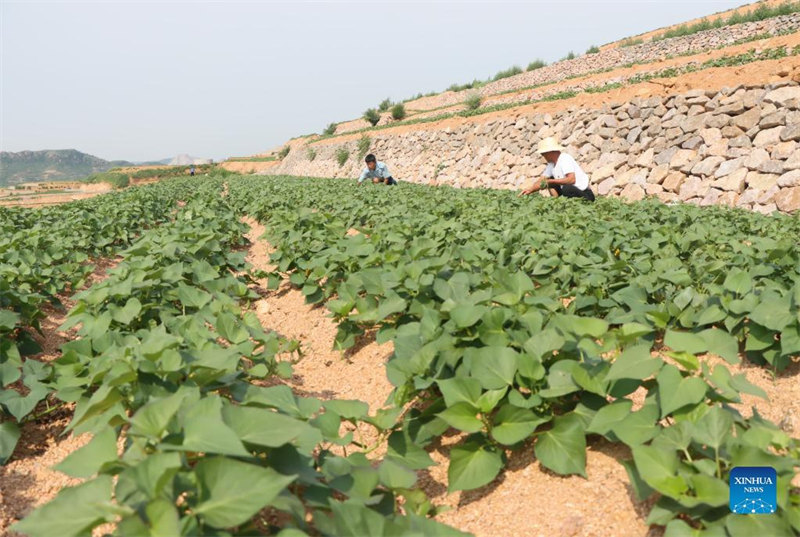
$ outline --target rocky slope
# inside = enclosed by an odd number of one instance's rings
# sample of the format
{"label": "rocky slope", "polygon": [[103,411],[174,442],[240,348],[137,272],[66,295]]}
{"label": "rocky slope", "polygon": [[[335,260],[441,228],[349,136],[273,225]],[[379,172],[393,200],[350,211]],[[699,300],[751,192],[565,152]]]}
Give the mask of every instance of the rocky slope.
{"label": "rocky slope", "polygon": [[427,122],[381,126],[361,132],[345,132],[359,127],[356,121],[341,125],[334,137],[305,137],[290,141],[291,151],[279,164],[260,173],[354,178],[361,171],[365,137],[370,150],[388,163],[395,177],[408,181],[464,187],[518,188],[541,173],[545,165],[534,149],[542,138],[555,135],[591,176],[592,190],[601,195],[638,200],[651,195],[665,202],[687,202],[702,205],[721,204],[769,213],[775,211],[791,213],[800,209],[800,13],[630,47],[612,48],[483,86],[485,108],[476,115],[458,114],[462,108],[446,108],[453,91],[416,101],[417,117],[436,116]]}

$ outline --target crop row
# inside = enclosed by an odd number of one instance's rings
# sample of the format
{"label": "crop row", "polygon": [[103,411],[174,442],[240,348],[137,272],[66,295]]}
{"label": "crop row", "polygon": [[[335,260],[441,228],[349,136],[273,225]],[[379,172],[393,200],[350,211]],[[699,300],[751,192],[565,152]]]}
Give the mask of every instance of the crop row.
{"label": "crop row", "polygon": [[[355,189],[345,181],[276,178],[232,181],[230,200],[265,224],[279,270],[270,275],[274,283],[285,276],[314,303],[325,303],[338,322],[337,347],[347,349],[369,328],[376,327],[378,341],[394,341],[394,352],[386,366],[396,408],[415,403],[391,434],[401,451],[388,450],[418,470],[433,463],[423,448],[450,428],[462,432],[463,440],[452,450],[448,474],[450,490],[477,488],[491,482],[502,469],[507,452],[531,441],[540,464],[560,474],[585,474],[586,439],[598,435],[630,446],[633,458],[625,464],[638,497],[658,496],[647,522],[667,527],[667,535],[683,535],[695,529],[702,535],[788,534],[800,531],[800,496],[789,484],[800,463],[800,442],[756,414],[746,418],[732,406],[744,392],[767,398],[764,392],[705,355],[715,355],[734,365],[743,358],[777,371],[785,368],[800,351],[800,252],[796,249],[800,220],[718,208],[670,207],[651,202],[629,205],[607,198],[590,205],[564,200],[520,200],[507,192],[426,188],[407,184],[399,189]],[[779,476],[778,512],[767,517],[729,514],[727,473],[740,465],[775,466]]]}
{"label": "crop row", "polygon": [[281,531],[281,535],[461,534],[426,517],[432,507],[423,493],[414,488],[417,476],[396,457],[373,464],[353,444],[352,432],[344,432],[343,423],[365,420],[380,432],[395,424],[397,413],[388,411],[367,418],[367,405],[357,401],[326,401],[296,396],[279,379],[289,377],[297,344],[263,329],[253,314],[241,307],[258,296],[250,287],[243,250],[245,226],[223,197],[222,180],[211,180],[191,189],[190,201],[175,214],[173,221],[148,231],[119,255],[123,258],[105,280],[78,294],[64,327],[76,326],[78,339],[62,345],[62,356],[42,373],[41,383],[61,401],[76,404],[68,431],[93,433],[93,440],[58,464],[56,470],[88,481],[65,490],[14,527],[30,536],[83,535],[105,522],[114,522],[117,535],[204,535],[270,533]]}

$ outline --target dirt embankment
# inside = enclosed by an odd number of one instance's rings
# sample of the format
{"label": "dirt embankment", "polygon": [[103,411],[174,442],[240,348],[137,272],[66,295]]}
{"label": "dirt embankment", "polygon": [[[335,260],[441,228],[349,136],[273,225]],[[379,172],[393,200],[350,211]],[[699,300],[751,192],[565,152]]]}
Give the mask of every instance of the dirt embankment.
{"label": "dirt embankment", "polygon": [[232,172],[243,174],[250,174],[268,170],[279,164],[281,162],[277,160],[273,161],[226,161],[219,164],[219,167]]}

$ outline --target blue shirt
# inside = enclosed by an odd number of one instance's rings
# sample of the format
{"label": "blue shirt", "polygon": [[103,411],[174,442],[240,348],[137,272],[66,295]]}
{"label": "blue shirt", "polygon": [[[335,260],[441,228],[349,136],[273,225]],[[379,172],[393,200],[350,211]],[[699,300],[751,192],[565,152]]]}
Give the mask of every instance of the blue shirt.
{"label": "blue shirt", "polygon": [[376,162],[375,170],[371,170],[367,167],[364,168],[358,180],[359,184],[360,183],[367,179],[382,178],[384,179],[390,177],[390,174],[387,166],[381,161]]}

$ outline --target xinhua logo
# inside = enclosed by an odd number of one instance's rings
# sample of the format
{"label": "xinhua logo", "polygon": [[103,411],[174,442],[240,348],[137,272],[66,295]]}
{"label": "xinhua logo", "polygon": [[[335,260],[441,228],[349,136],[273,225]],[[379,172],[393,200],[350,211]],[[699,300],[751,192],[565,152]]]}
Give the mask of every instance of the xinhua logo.
{"label": "xinhua logo", "polygon": [[777,503],[777,477],[775,469],[770,467],[735,467],[731,470],[729,483],[730,493],[729,505],[731,512],[739,514],[770,514],[775,512]]}

